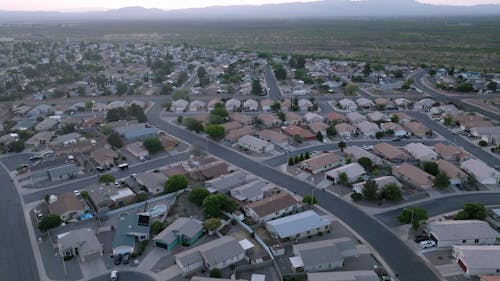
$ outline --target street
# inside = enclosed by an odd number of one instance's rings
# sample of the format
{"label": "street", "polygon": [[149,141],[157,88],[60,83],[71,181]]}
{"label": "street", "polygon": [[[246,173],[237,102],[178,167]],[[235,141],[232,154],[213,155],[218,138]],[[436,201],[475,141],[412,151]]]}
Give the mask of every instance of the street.
{"label": "street", "polygon": [[[121,281],[154,281],[154,279],[142,273],[136,272],[126,271],[122,271],[118,273],[119,277],[118,280]],[[91,281],[109,281],[110,279],[110,273],[106,273],[98,277],[88,280]]]}

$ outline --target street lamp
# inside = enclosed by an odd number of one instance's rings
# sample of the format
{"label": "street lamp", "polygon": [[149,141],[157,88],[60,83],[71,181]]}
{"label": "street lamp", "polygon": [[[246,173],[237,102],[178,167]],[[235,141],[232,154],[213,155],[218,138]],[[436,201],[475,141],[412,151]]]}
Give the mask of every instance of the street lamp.
{"label": "street lamp", "polygon": [[405,207],[404,211],[408,211],[411,212],[410,228],[410,229],[408,233],[408,239],[413,228],[414,212],[415,214],[414,210],[413,210],[406,208]]}

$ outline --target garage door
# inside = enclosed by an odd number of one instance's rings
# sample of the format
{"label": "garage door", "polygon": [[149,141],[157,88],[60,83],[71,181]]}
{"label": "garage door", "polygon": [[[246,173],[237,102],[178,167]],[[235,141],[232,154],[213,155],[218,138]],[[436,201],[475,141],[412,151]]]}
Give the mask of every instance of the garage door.
{"label": "garage door", "polygon": [[164,243],[157,241],[155,241],[155,246],[161,248],[168,249],[168,245]]}
{"label": "garage door", "polygon": [[463,271],[466,272],[467,272],[467,267],[460,258],[459,260],[458,258],[458,264]]}

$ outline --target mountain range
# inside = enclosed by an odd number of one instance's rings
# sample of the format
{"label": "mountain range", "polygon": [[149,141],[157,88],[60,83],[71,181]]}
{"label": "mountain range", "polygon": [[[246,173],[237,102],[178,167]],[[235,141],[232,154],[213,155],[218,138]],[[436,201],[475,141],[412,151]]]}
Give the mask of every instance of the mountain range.
{"label": "mountain range", "polygon": [[28,22],[61,21],[104,20],[171,20],[194,19],[226,19],[230,20],[239,19],[272,19],[323,18],[384,17],[418,17],[459,16],[500,15],[500,5],[493,4],[470,6],[431,5],[418,2],[414,0],[323,0],[314,2],[303,2],[280,4],[270,4],[255,6],[248,5],[234,6],[215,6],[211,7],[173,10],[148,9],[141,7],[128,7],[105,11],[83,12],[52,12],[30,11],[0,11],[0,22]]}

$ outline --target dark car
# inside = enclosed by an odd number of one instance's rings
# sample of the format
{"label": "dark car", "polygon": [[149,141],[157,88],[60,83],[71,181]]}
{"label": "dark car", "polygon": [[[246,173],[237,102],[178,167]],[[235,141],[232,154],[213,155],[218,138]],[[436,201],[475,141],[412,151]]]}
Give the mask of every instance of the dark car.
{"label": "dark car", "polygon": [[418,243],[424,241],[428,240],[429,239],[428,235],[420,234],[422,235],[419,235],[415,236],[414,241]]}
{"label": "dark car", "polygon": [[116,255],[114,260],[114,264],[116,265],[120,265],[122,261],[122,255]]}
{"label": "dark car", "polygon": [[130,260],[130,254],[126,253],[128,254],[123,255],[122,260],[122,262],[124,265],[129,264]]}

